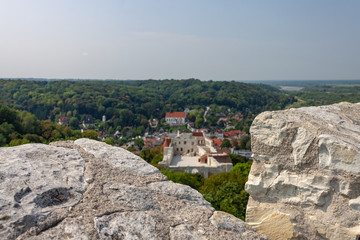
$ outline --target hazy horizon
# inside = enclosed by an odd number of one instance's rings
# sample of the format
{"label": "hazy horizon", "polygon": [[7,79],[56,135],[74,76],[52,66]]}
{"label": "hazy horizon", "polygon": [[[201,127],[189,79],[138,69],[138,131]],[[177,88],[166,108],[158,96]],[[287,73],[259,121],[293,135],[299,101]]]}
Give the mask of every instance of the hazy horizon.
{"label": "hazy horizon", "polygon": [[167,1],[163,0],[153,1],[140,0],[124,1],[109,0],[103,1],[87,0],[50,2],[45,0],[3,0],[0,10],[0,78],[30,78],[114,80],[181,79],[196,78],[202,80],[253,81],[360,80],[360,32],[357,28],[360,24],[360,2],[355,0],[343,1],[326,0],[312,1],[308,0],[300,1],[239,1],[235,0],[223,1]]}

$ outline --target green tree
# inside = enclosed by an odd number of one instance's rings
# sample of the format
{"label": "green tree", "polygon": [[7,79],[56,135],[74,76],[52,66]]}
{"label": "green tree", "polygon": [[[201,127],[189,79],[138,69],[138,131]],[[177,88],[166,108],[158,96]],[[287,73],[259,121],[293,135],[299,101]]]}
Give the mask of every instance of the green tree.
{"label": "green tree", "polygon": [[195,128],[197,128],[198,129],[202,127],[204,123],[204,118],[203,120],[202,116],[197,116],[195,122]]}
{"label": "green tree", "polygon": [[74,117],[70,120],[69,125],[73,130],[79,129],[79,125],[80,123],[78,118]]}
{"label": "green tree", "polygon": [[201,187],[203,179],[205,179],[199,174],[193,174],[182,172],[175,172],[174,170],[164,169],[160,171],[169,178],[168,179],[174,182],[184,184],[189,186],[197,190]]}
{"label": "green tree", "polygon": [[251,169],[251,162],[240,162],[238,163],[232,167],[231,172],[235,173],[236,174],[242,178],[247,178]]}
{"label": "green tree", "polygon": [[2,146],[6,145],[7,141],[6,137],[1,133],[0,134],[0,146]]}
{"label": "green tree", "polygon": [[98,140],[98,133],[94,130],[84,130],[82,134],[82,137],[91,139]]}
{"label": "green tree", "polygon": [[233,138],[232,138],[231,142],[233,147],[235,150],[239,150],[240,148],[239,144],[237,139]]}
{"label": "green tree", "polygon": [[238,163],[244,163],[248,161],[249,160],[245,157],[238,155],[234,154],[230,154],[230,153],[228,154],[231,160],[232,160],[233,166],[234,166]]}
{"label": "green tree", "polygon": [[135,142],[134,140],[134,145],[136,146],[141,150],[143,148],[144,144],[144,142],[142,138],[136,138]]}
{"label": "green tree", "polygon": [[221,145],[219,146],[222,148],[227,148],[231,147],[231,144],[229,140],[225,138],[224,138]]}
{"label": "green tree", "polygon": [[115,145],[115,141],[114,138],[110,137],[106,139],[105,140],[104,142],[110,145]]}

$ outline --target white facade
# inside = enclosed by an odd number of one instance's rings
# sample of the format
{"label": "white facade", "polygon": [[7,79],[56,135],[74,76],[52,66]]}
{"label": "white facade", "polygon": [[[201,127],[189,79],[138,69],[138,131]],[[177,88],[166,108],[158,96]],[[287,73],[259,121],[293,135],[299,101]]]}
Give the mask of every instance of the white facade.
{"label": "white facade", "polygon": [[186,113],[184,112],[175,112],[173,113],[166,113],[166,115],[165,119],[166,123],[170,125],[171,126],[181,126],[185,125]]}
{"label": "white facade", "polygon": [[183,118],[169,117],[168,116],[165,120],[167,124],[169,124],[171,126],[180,126],[185,125],[185,117]]}
{"label": "white facade", "polygon": [[[182,133],[184,134],[179,134],[175,137],[171,138],[171,142],[169,146],[164,148],[163,156],[163,160],[159,164],[166,168],[193,173],[194,171],[200,173],[206,177],[210,174],[217,174],[221,172],[230,172],[232,165],[231,161],[230,163],[219,162],[215,159],[217,155],[218,156],[225,156],[221,154],[216,154],[216,150],[213,146],[211,139],[204,136],[201,136],[197,133]],[[209,155],[206,162],[200,162],[200,157],[209,153]]]}

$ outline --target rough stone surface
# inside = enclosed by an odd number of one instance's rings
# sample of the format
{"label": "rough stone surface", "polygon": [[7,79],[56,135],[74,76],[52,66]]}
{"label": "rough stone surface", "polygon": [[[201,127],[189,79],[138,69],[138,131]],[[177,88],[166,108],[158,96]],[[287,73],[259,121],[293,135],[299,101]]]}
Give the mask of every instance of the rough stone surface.
{"label": "rough stone surface", "polygon": [[259,232],[265,234],[271,239],[355,239],[357,234],[360,234],[360,104],[340,103],[334,105],[315,107],[310,107],[271,112],[265,112],[256,117],[251,128],[253,158],[254,160],[246,186],[246,191],[251,195],[247,208],[246,222]]}
{"label": "rough stone surface", "polygon": [[215,211],[199,192],[187,186],[171,182],[155,168],[149,165],[145,161],[121,148],[113,147],[97,141],[85,139],[75,141],[55,142],[50,145],[34,144],[28,144],[16,147],[0,148],[0,239],[72,239],[76,240],[107,239],[268,239],[249,229],[245,223],[231,215]]}

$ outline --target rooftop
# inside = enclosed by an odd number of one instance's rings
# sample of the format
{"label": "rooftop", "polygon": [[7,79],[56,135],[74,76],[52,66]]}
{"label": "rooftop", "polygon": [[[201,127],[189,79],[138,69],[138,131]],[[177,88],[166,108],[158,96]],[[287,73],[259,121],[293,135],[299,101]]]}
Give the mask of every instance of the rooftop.
{"label": "rooftop", "polygon": [[166,118],[185,118],[185,112],[175,112],[171,113],[167,112],[166,114]]}
{"label": "rooftop", "polygon": [[165,147],[169,147],[171,142],[171,139],[165,139],[163,146]]}
{"label": "rooftop", "polygon": [[212,139],[214,145],[218,147],[220,147],[222,143],[222,140],[217,138],[213,138],[215,139]]}
{"label": "rooftop", "polygon": [[189,166],[206,166],[206,164],[202,163],[199,162],[199,156],[192,157],[190,156],[183,156],[177,155],[175,156],[174,156],[171,162],[170,166],[179,166],[177,167],[184,166],[182,167]]}
{"label": "rooftop", "polygon": [[201,136],[202,138],[203,134],[202,132],[194,132],[193,131],[192,136],[196,137],[194,136]]}
{"label": "rooftop", "polygon": [[215,156],[217,155],[213,156],[215,155],[211,156],[217,160],[215,161],[218,161],[220,163],[232,163],[232,162],[229,156],[227,155],[223,155],[219,156],[220,155]]}

